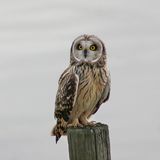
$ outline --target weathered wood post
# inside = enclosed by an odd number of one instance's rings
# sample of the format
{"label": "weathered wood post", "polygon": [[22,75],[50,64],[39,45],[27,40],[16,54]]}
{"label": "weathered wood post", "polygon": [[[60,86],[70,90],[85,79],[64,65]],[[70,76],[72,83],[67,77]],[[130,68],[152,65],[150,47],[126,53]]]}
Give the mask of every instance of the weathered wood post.
{"label": "weathered wood post", "polygon": [[83,128],[69,128],[67,131],[68,142],[69,150],[69,154],[70,160],[111,160],[110,149],[109,131],[107,125],[98,123],[94,126],[87,126]]}

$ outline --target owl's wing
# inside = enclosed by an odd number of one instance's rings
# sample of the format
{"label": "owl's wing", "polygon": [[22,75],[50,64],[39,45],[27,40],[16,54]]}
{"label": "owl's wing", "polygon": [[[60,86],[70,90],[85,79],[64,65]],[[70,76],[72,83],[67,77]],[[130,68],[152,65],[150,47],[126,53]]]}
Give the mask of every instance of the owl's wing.
{"label": "owl's wing", "polygon": [[111,82],[110,73],[108,76],[108,79],[106,83],[105,88],[100,99],[93,110],[91,114],[91,115],[96,113],[98,110],[101,104],[105,102],[109,99],[110,95]]}
{"label": "owl's wing", "polygon": [[79,81],[79,77],[75,74],[74,74],[70,68],[69,68],[64,71],[64,72],[61,76],[59,80],[59,87],[57,92],[56,101],[56,105],[55,112],[54,114],[57,119],[61,119],[62,117],[66,123],[69,119],[70,113],[71,112],[75,102],[77,94],[78,85]]}

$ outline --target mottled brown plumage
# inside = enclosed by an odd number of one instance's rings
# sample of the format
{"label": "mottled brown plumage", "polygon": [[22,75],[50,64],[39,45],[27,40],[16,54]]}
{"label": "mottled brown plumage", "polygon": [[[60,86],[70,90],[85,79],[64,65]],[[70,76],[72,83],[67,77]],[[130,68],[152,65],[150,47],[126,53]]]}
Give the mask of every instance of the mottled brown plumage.
{"label": "mottled brown plumage", "polygon": [[56,126],[52,129],[52,135],[56,135],[56,143],[61,136],[61,135],[65,135],[68,126],[74,126],[74,127],[87,125],[91,125],[93,123],[88,121],[88,119],[92,114],[96,113],[102,103],[109,99],[110,91],[110,76],[106,61],[106,53],[104,45],[102,41],[96,37],[92,35],[84,35],[75,39],[72,45],[71,50],[71,54],[70,65],[63,73],[60,78],[59,83],[59,87],[57,93],[56,99],[55,116],[57,118],[57,122]]}

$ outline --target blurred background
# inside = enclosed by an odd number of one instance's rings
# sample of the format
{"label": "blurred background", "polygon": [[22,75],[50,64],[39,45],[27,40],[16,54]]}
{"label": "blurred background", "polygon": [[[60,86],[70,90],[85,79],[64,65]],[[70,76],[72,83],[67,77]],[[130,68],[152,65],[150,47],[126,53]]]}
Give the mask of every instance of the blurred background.
{"label": "blurred background", "polygon": [[30,159],[41,160],[51,160],[55,159],[64,160],[69,160],[68,149],[66,137],[62,137],[56,146],[54,137],[50,137],[50,132],[53,126],[56,122],[53,117],[55,97],[58,85],[58,80],[60,75],[69,64],[69,57],[71,42],[78,36],[85,33],[90,34],[94,34],[104,41],[109,57],[108,61],[111,73],[112,83],[112,87],[110,100],[101,107],[99,111],[92,119],[109,125],[112,156],[112,160],[133,160],[137,159],[144,160],[160,160],[160,102],[159,98],[160,84],[160,76],[159,72],[160,62],[160,18],[159,0],[100,0],[90,1],[83,0],[79,1],[71,0],[0,0],[0,159],[5,160],[26,160]]}

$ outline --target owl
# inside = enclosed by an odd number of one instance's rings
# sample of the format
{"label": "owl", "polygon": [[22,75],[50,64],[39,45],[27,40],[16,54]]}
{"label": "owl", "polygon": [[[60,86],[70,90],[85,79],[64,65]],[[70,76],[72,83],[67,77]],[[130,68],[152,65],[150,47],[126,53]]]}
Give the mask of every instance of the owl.
{"label": "owl", "polygon": [[107,56],[105,47],[103,42],[97,37],[93,35],[82,35],[75,39],[72,44],[70,54],[70,64],[68,68],[64,71],[60,77],[59,81],[59,85],[56,97],[54,117],[57,119],[57,123],[54,127],[51,134],[56,137],[56,143],[62,135],[65,135],[68,127],[82,127],[88,125],[94,125],[94,122],[90,122],[88,119],[94,114],[95,114],[101,105],[103,103],[109,99],[110,93],[110,75],[107,63]]}

